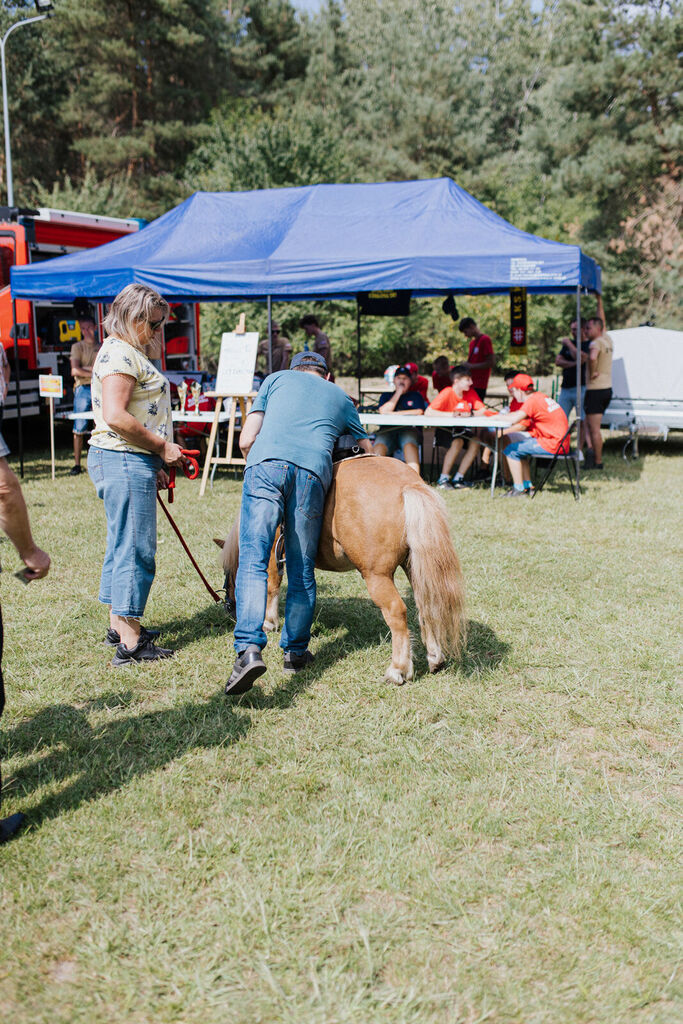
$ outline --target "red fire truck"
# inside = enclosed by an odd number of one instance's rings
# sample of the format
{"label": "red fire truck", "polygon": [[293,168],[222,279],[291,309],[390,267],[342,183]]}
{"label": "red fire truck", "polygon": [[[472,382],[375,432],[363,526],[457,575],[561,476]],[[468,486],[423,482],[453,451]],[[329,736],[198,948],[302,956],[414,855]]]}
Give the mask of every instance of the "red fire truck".
{"label": "red fire truck", "polygon": [[[135,219],[121,219],[46,208],[31,211],[0,206],[0,340],[7,352],[13,379],[15,375],[14,324],[16,328],[20,373],[22,417],[39,414],[37,374],[52,372],[64,376],[65,401],[69,402],[71,393],[70,346],[81,337],[75,306],[67,302],[12,300],[10,292],[10,266],[35,263],[101,245],[141,229],[146,222]],[[172,304],[171,317],[166,327],[162,368],[170,370],[197,370],[199,365],[199,306],[195,303]],[[16,390],[12,380],[5,403],[5,419],[16,418]],[[93,307],[102,337],[101,324],[105,311],[104,304],[96,303]]]}

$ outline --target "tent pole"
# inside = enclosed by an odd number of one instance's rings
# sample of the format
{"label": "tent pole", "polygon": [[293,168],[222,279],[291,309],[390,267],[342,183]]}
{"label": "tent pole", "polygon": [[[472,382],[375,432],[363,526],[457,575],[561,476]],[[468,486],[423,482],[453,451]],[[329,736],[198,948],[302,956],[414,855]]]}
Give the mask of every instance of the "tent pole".
{"label": "tent pole", "polygon": [[273,359],[272,336],[272,303],[271,296],[267,295],[267,320],[268,342],[268,373],[272,375],[273,369]]}
{"label": "tent pole", "polygon": [[360,406],[362,400],[361,387],[362,383],[361,372],[361,317],[360,306],[357,299],[357,371],[358,393],[358,401]]}
{"label": "tent pole", "polygon": [[579,483],[580,463],[579,455],[581,450],[581,437],[582,429],[581,418],[583,414],[581,395],[581,356],[582,352],[581,345],[582,341],[581,326],[581,285],[577,285],[576,308],[576,404],[577,430],[576,449],[577,453],[576,466],[576,471],[577,493],[580,497]]}

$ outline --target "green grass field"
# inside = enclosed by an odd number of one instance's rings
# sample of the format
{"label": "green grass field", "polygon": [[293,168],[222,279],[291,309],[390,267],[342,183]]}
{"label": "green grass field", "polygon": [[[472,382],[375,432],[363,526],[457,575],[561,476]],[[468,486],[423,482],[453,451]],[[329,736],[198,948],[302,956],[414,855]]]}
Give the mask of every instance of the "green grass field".
{"label": "green grass field", "polygon": [[[491,501],[485,491],[447,494],[451,526],[467,584],[469,639],[462,661],[431,677],[418,640],[415,682],[398,689],[382,681],[390,655],[388,632],[357,574],[320,575],[312,670],[286,682],[276,636],[266,650],[269,672],[246,697],[230,702],[221,692],[232,661],[231,627],[221,607],[213,606],[162,516],[156,579],[146,617],[179,652],[173,662],[141,669],[111,670],[102,641],[106,617],[96,598],[105,537],[103,510],[87,477],[69,478],[66,455],[53,484],[45,456],[29,459],[25,489],[37,539],[54,557],[50,578],[24,588],[11,574],[19,562],[9,542],[2,543],[7,701],[0,742],[6,787],[3,813],[27,812],[30,828],[0,850],[3,924],[0,1001],[6,1021],[48,1024],[212,1024],[216,1022],[399,1024],[640,1024],[680,1020],[680,887],[679,666],[681,626],[681,441],[643,443],[641,460],[626,466],[615,444],[606,449],[606,472],[586,478],[583,499],[575,504],[562,479],[533,501]],[[215,586],[223,585],[212,536],[226,532],[239,504],[240,484],[224,474],[201,502],[196,484],[180,481],[174,513]]]}

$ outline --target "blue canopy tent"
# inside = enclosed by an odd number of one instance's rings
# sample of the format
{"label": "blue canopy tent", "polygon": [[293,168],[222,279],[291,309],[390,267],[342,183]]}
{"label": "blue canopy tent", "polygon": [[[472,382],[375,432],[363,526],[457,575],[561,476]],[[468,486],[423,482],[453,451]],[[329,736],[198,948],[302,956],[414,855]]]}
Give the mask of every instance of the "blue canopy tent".
{"label": "blue canopy tent", "polygon": [[12,294],[19,298],[64,300],[79,297],[107,301],[132,282],[148,284],[169,299],[196,301],[280,300],[340,298],[355,299],[359,292],[374,290],[408,290],[414,295],[501,293],[519,286],[536,293],[574,292],[577,288],[600,292],[600,268],[576,246],[550,241],[516,229],[448,178],[434,180],[370,184],[324,185],[230,193],[197,193],[138,232],[94,249],[31,266],[11,269]]}
{"label": "blue canopy tent", "polygon": [[[462,293],[506,293],[521,286],[531,293],[576,293],[579,319],[581,291],[601,292],[600,267],[576,246],[555,242],[521,231],[480,203],[450,179],[364,184],[321,185],[232,193],[197,193],[138,232],[94,249],[11,270],[12,296],[34,300],[111,299],[124,287],[133,282],[148,284],[169,299],[180,301],[218,301],[267,300],[270,338],[271,301],[338,299],[355,299],[370,291],[406,291],[416,296]],[[360,317],[358,313],[358,342],[360,358]]]}

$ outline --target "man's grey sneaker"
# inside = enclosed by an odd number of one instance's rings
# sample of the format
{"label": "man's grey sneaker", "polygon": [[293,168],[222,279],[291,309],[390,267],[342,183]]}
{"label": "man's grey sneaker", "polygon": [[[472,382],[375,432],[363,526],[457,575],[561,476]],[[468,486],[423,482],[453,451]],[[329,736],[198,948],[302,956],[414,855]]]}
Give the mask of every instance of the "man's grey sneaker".
{"label": "man's grey sneaker", "polygon": [[79,465],[74,465],[70,471],[69,475],[72,476],[76,476],[81,474],[82,472],[82,467]]}
{"label": "man's grey sneaker", "polygon": [[436,485],[438,489],[453,489],[454,486],[450,479],[446,478],[447,479],[439,479]]}
{"label": "man's grey sneaker", "polygon": [[249,645],[244,651],[239,654],[235,662],[230,676],[225,687],[225,694],[230,696],[241,695],[251,689],[256,679],[266,672],[266,666],[262,658],[261,650],[255,645]]}
{"label": "man's grey sneaker", "polygon": [[[120,633],[112,628],[108,628],[105,638],[105,645],[115,647],[121,643]],[[140,632],[140,639],[144,636],[149,638],[152,640],[156,640],[160,635],[161,631],[158,629],[146,629],[145,627],[141,627]]]}
{"label": "man's grey sneaker", "polygon": [[314,661],[314,655],[308,650],[299,655],[293,652],[285,652],[284,657],[284,670],[285,674],[293,674],[303,670]]}
{"label": "man's grey sneaker", "polygon": [[172,650],[159,647],[155,645],[149,636],[145,636],[141,633],[139,641],[134,648],[130,649],[120,642],[118,646],[110,665],[117,667],[132,664],[137,664],[169,658],[176,653]]}
{"label": "man's grey sneaker", "polygon": [[452,485],[454,489],[472,489],[472,483],[463,479],[458,480],[454,480]]}
{"label": "man's grey sneaker", "polygon": [[508,498],[531,497],[532,491],[528,490],[517,490],[513,487],[505,493],[502,498]]}

